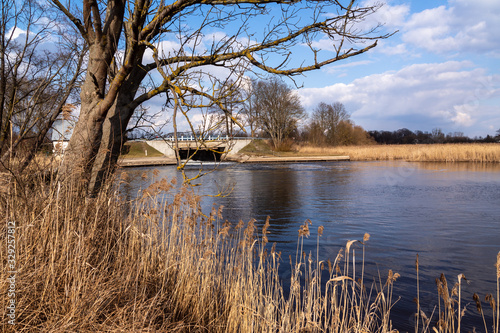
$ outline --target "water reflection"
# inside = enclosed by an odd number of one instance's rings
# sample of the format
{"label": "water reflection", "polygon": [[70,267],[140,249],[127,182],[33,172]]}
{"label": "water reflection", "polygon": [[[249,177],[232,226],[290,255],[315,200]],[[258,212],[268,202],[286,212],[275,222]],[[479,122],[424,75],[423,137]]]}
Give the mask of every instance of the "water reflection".
{"label": "water reflection", "polygon": [[415,163],[415,167],[430,170],[440,171],[461,172],[465,171],[476,172],[491,172],[496,173],[500,172],[500,163],[479,163],[457,162],[449,163],[443,162],[418,162],[420,163]]}

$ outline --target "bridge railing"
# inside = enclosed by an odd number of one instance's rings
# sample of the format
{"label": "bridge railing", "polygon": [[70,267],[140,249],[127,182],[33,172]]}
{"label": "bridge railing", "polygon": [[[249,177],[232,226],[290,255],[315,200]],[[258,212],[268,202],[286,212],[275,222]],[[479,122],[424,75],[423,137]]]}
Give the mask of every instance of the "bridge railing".
{"label": "bridge railing", "polygon": [[[249,140],[258,139],[260,138],[244,137],[220,136],[212,136],[211,135],[203,137],[203,140],[208,141],[221,141],[240,140]],[[193,136],[180,136],[176,139],[179,141],[195,141],[196,138]],[[164,140],[172,142],[176,141],[174,137],[169,137],[167,138],[159,138],[154,140]]]}

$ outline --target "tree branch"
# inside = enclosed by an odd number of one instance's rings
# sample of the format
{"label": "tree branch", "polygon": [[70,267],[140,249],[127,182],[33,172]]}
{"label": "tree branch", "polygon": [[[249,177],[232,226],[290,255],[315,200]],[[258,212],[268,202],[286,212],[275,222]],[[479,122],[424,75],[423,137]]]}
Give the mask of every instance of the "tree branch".
{"label": "tree branch", "polygon": [[80,33],[83,38],[87,41],[88,44],[88,41],[89,43],[87,30],[86,30],[81,21],[72,15],[67,8],[62,5],[59,0],[51,0],[53,4],[67,16],[69,20],[73,23]]}
{"label": "tree branch", "polygon": [[361,54],[373,48],[377,45],[377,40],[374,43],[360,50],[354,52],[350,52],[352,49],[339,56],[320,62],[315,61],[315,65],[306,66],[302,66],[297,68],[286,70],[279,70],[273,67],[267,66],[261,62],[257,61],[249,51],[245,55],[249,60],[251,64],[269,73],[283,75],[294,75],[317,69],[340,60],[346,59],[353,56]]}

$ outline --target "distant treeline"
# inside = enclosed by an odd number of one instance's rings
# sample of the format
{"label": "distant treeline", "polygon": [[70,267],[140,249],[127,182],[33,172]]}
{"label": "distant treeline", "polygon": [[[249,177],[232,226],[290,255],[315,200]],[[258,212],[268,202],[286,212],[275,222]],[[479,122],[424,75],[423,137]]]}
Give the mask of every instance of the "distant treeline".
{"label": "distant treeline", "polygon": [[488,135],[485,137],[477,137],[471,138],[466,136],[461,132],[457,132],[444,134],[441,129],[434,129],[432,132],[414,131],[404,128],[394,131],[368,131],[369,135],[379,144],[423,144],[446,143],[489,143],[500,142],[500,135],[494,136]]}

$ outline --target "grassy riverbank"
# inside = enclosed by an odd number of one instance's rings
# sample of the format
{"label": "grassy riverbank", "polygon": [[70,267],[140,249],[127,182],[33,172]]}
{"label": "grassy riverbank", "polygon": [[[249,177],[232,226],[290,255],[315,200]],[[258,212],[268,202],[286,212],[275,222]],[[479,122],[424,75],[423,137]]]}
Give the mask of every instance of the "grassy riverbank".
{"label": "grassy riverbank", "polygon": [[[78,189],[55,179],[51,183],[30,174],[16,181],[6,178],[0,193],[0,214],[6,223],[0,225],[0,238],[4,244],[13,239],[15,246],[0,252],[0,260],[14,267],[0,271],[0,280],[4,282],[0,291],[0,302],[5,308],[15,298],[14,310],[3,310],[2,331],[37,332],[279,332],[392,332],[390,314],[395,302],[391,293],[399,275],[395,272],[381,272],[381,280],[374,284],[364,278],[364,246],[370,235],[360,235],[359,241],[351,241],[330,261],[316,262],[317,253],[302,253],[303,237],[316,238],[320,247],[323,228],[306,222],[298,230],[297,255],[282,259],[279,250],[267,243],[267,224],[259,231],[253,221],[230,226],[222,220],[222,207],[214,207],[211,212],[200,212],[200,199],[188,188],[175,189],[175,182],[163,179],[150,179],[151,185],[141,193],[136,201],[130,202],[119,196],[113,184],[95,200],[79,196]],[[458,332],[460,324],[460,283],[448,286],[443,276],[439,289],[443,304],[439,315],[444,332]],[[285,292],[280,281],[285,278],[278,273],[278,266],[290,267],[290,289]],[[433,332],[426,317],[419,315],[417,332]],[[115,181],[125,186],[128,176],[122,172],[122,179]],[[15,327],[8,324],[12,313],[15,317]],[[500,280],[500,256],[497,265]]]}
{"label": "grassy riverbank", "polygon": [[404,145],[378,145],[323,147],[300,144],[294,146],[292,150],[287,152],[273,152],[265,140],[256,140],[239,152],[253,156],[344,156],[349,156],[351,160],[358,161],[391,160],[404,160],[414,162],[495,162],[500,162],[500,144],[496,143],[486,144],[482,143],[464,144],[426,144]]}

